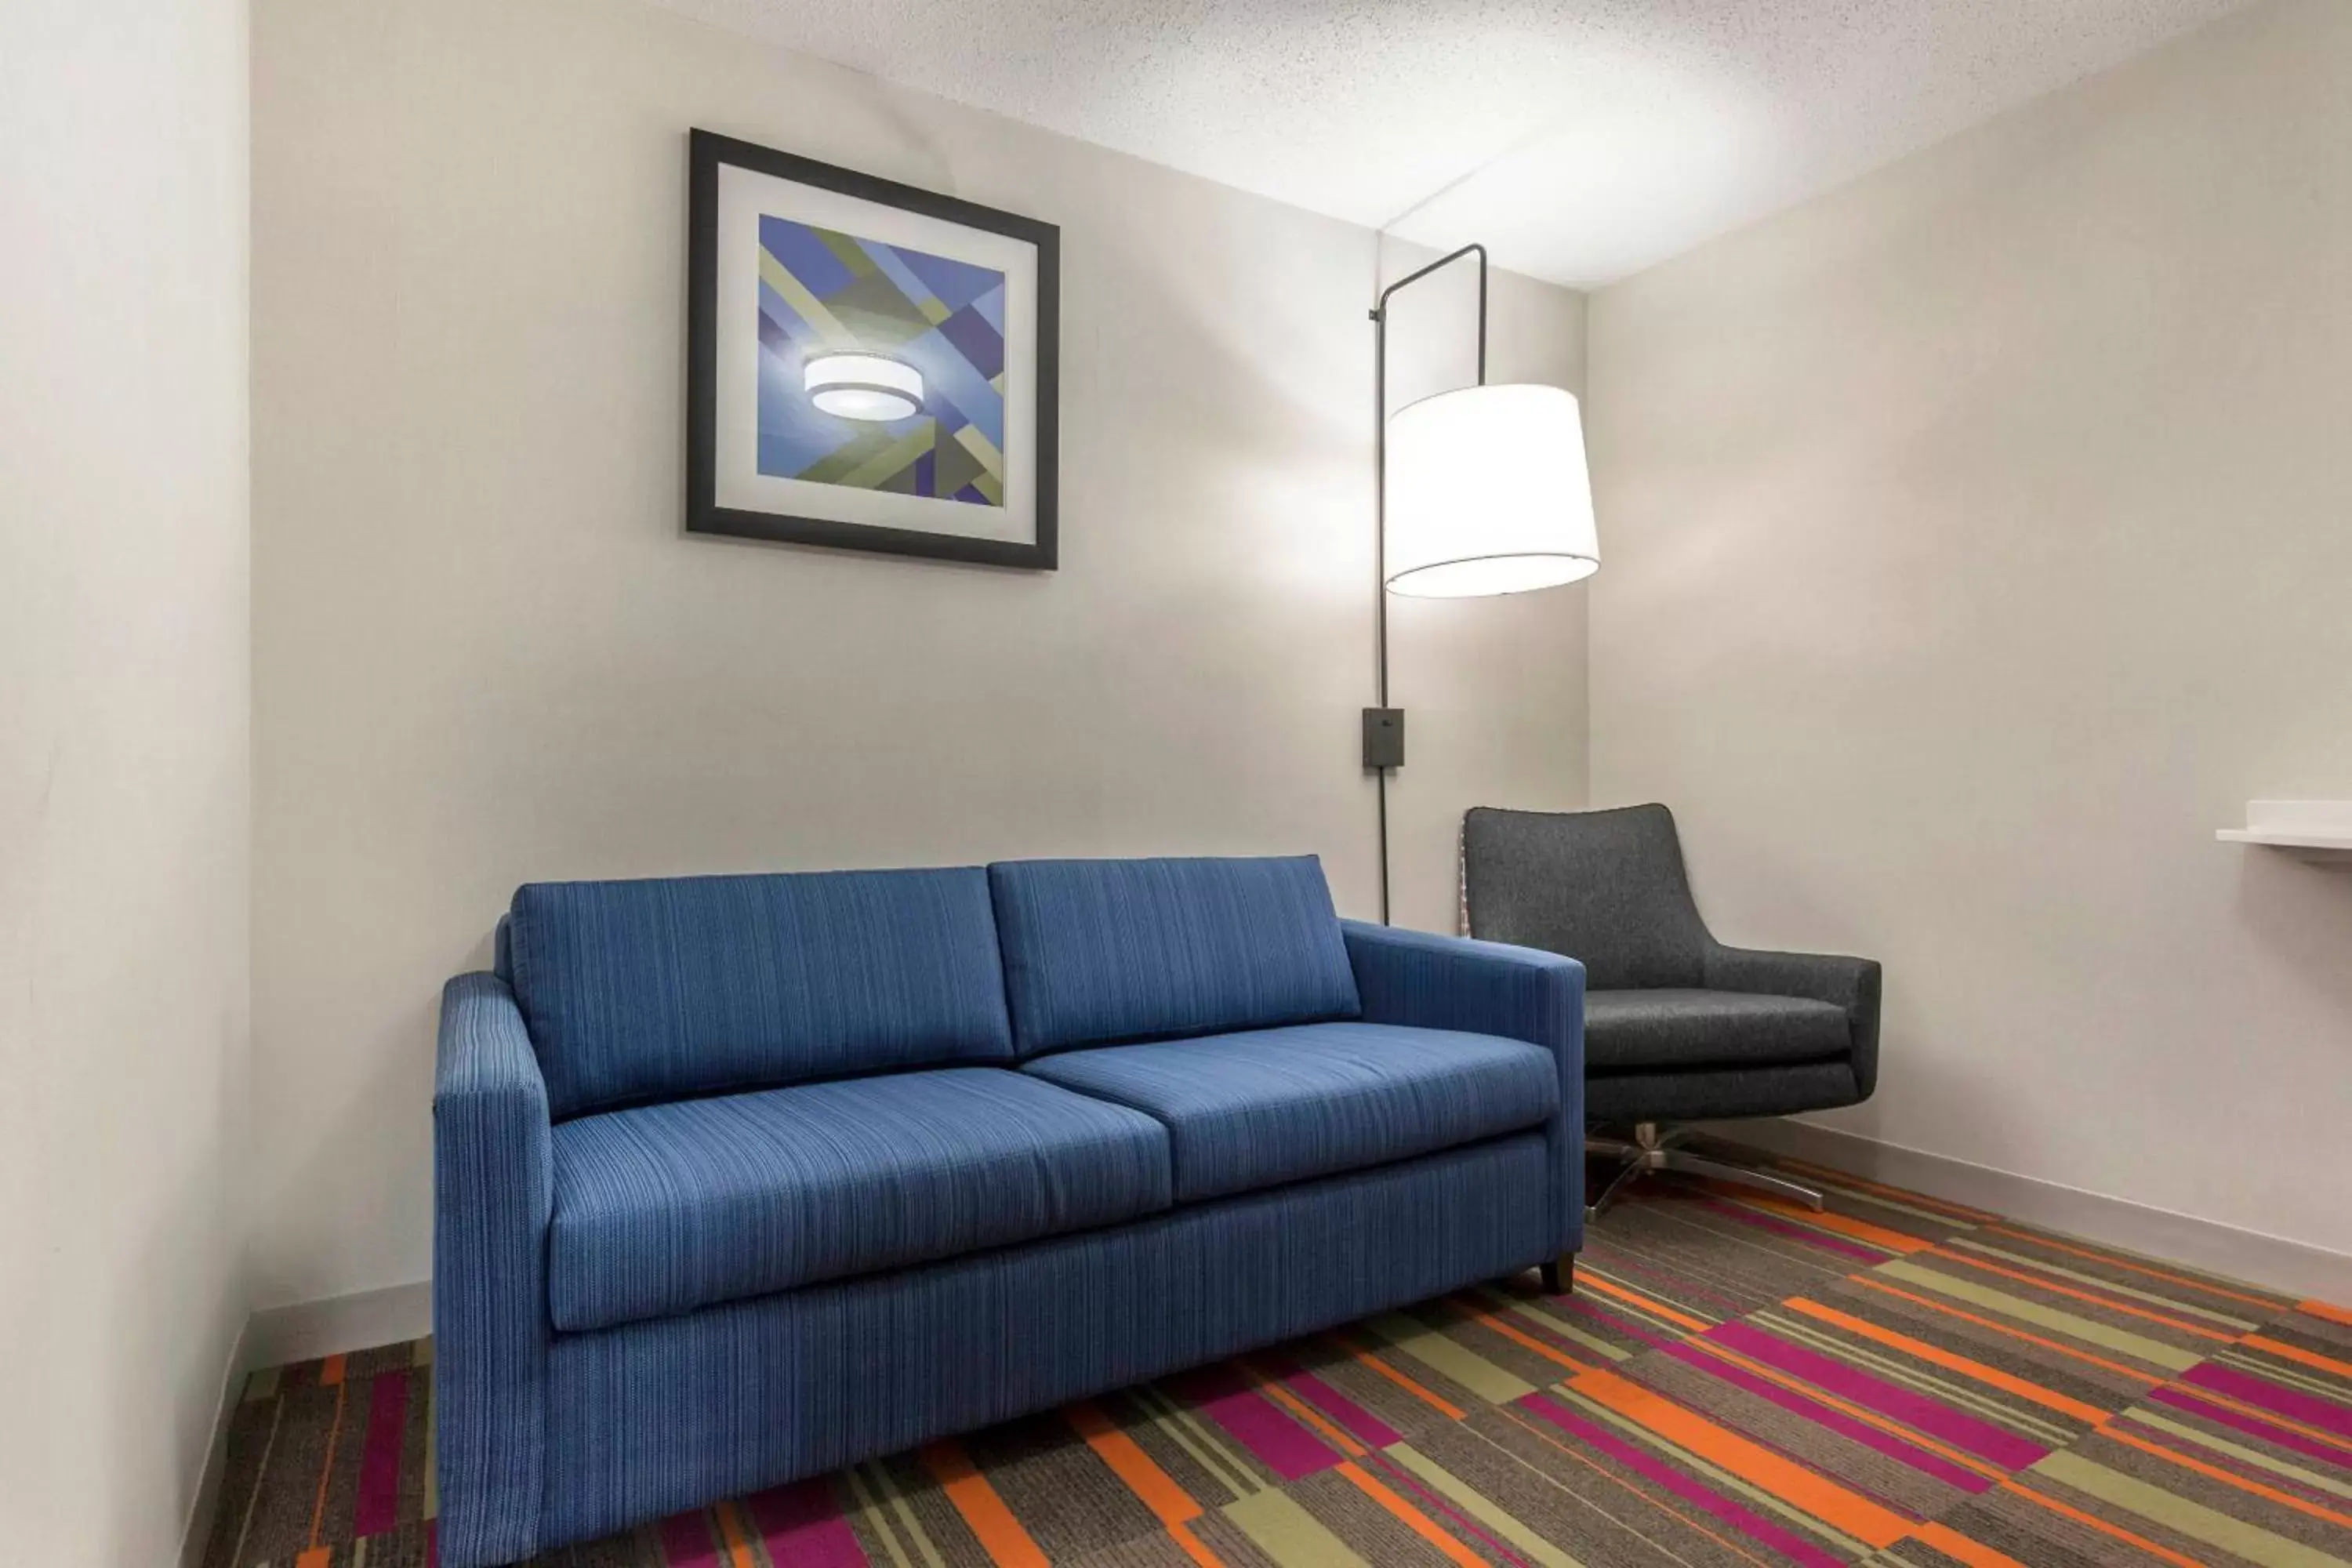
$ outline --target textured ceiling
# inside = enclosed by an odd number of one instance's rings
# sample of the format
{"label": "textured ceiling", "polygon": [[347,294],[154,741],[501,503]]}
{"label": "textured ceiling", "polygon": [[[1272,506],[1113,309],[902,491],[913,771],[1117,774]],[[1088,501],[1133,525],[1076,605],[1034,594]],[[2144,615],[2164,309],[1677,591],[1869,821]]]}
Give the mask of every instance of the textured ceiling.
{"label": "textured ceiling", "polygon": [[1284,201],[1438,246],[1483,237],[1502,265],[1580,287],[1623,276],[2238,8],[2237,0],[656,0],[670,10]]}

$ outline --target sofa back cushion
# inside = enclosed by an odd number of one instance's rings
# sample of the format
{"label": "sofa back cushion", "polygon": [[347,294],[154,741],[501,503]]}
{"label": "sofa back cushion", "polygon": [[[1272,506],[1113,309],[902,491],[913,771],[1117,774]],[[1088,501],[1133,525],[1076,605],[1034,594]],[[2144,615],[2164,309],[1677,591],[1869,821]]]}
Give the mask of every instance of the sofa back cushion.
{"label": "sofa back cushion", "polygon": [[1013,1053],[987,878],[979,868],[530,884],[514,897],[506,943],[513,986],[546,1078],[551,1112],[559,1119],[614,1105],[913,1066],[1011,1059]]}
{"label": "sofa back cushion", "polygon": [[1345,944],[1318,859],[1311,856],[1284,858],[1047,860],[999,863],[989,868],[1015,1040],[1023,1058],[1075,1046],[1222,1032],[1356,1017],[1361,1010]]}

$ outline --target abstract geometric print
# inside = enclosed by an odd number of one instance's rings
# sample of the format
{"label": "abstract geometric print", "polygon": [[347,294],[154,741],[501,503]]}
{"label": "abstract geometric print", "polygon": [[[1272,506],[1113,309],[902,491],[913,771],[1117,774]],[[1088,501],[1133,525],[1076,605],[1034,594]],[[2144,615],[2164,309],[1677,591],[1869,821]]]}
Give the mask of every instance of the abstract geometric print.
{"label": "abstract geometric print", "polygon": [[[1004,273],[925,252],[763,214],[760,220],[758,470],[761,475],[994,507],[1005,500]],[[804,368],[811,356],[845,352],[877,354],[913,368],[921,376],[921,407],[905,418],[879,423],[836,416],[819,410],[804,387]]]}

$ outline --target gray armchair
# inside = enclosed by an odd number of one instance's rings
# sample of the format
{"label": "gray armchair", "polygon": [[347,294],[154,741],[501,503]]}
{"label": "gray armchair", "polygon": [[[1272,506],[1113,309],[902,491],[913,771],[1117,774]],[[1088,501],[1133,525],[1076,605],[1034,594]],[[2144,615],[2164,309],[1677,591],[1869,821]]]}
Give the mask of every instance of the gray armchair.
{"label": "gray armchair", "polygon": [[1587,1137],[1587,1151],[1615,1155],[1622,1163],[1587,1211],[1595,1215],[1644,1171],[1681,1170],[1772,1191],[1820,1207],[1820,1194],[1776,1176],[1706,1158],[1682,1148],[1683,1122],[1789,1113],[1859,1103],[1875,1089],[1881,973],[1874,960],[1733,949],[1714,940],[1692,900],[1672,814],[1660,804],[1568,815],[1474,808],[1464,821],[1465,897],[1471,936],[1575,956],[1587,966],[1585,1060],[1587,1127],[1627,1128],[1629,1138]]}

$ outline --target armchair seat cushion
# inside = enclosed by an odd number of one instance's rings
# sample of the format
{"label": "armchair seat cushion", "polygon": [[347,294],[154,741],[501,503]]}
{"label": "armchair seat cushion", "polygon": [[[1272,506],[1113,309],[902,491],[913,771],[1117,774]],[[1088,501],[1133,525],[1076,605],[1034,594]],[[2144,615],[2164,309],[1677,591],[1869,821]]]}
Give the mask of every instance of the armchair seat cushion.
{"label": "armchair seat cushion", "polygon": [[1832,1004],[1796,997],[1703,989],[1657,988],[1588,992],[1586,999],[1586,1065],[1591,1073],[1648,1072],[1795,1064],[1844,1057],[1853,1049],[1846,1013]]}
{"label": "armchair seat cushion", "polygon": [[1150,1115],[1168,1131],[1172,1153],[1175,1199],[1192,1202],[1395,1161],[1545,1123],[1559,1105],[1559,1068],[1550,1050],[1527,1042],[1482,1034],[1342,1021],[1065,1053],[1026,1064],[1023,1073]]}
{"label": "armchair seat cushion", "polygon": [[655,1105],[575,1119],[553,1128],[553,1205],[547,1265],[551,1321],[558,1331],[594,1330],[795,1287],[1131,1219],[1171,1205],[1169,1135],[1150,1116],[1006,1069],[979,1068],[909,1072]]}

